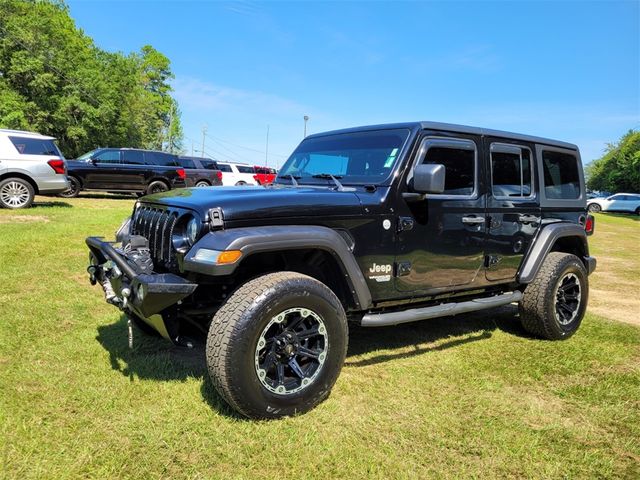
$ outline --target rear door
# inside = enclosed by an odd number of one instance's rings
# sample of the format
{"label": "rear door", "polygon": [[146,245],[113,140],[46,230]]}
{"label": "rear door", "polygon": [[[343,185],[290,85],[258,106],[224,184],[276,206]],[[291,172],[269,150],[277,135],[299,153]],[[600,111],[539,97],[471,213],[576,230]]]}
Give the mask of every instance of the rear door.
{"label": "rear door", "polygon": [[539,199],[535,189],[534,145],[496,137],[486,137],[484,143],[488,161],[487,170],[488,193],[487,198],[487,238],[485,252],[486,279],[490,281],[503,281],[515,279],[520,265],[540,226],[541,217]]}
{"label": "rear door", "polygon": [[149,169],[144,159],[144,152],[140,150],[122,150],[122,157],[121,180],[121,188],[131,191],[142,191],[146,186],[146,182],[145,180]]}

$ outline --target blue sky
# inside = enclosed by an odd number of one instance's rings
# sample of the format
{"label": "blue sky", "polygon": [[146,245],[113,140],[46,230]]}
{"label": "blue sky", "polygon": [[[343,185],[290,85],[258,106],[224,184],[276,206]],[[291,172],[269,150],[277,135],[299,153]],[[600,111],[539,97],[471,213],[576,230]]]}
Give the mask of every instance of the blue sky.
{"label": "blue sky", "polygon": [[200,149],[202,125],[208,126],[204,150],[216,158],[264,164],[267,129],[269,125],[269,165],[281,164],[303,137],[304,115],[309,115],[309,133],[359,125],[417,120],[430,120],[473,125],[557,138],[579,144],[585,163],[600,156],[606,143],[615,141],[630,128],[640,128],[640,1],[491,2],[340,2],[86,1],[68,1],[74,20],[103,49],[131,52],[149,43],[169,57],[175,74],[174,89],[181,108],[187,149]]}

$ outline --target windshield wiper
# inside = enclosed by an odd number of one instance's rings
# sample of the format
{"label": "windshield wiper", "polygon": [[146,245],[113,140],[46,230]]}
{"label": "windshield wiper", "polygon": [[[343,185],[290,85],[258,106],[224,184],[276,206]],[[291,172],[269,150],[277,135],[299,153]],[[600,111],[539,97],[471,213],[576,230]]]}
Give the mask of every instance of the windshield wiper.
{"label": "windshield wiper", "polygon": [[326,179],[330,179],[335,183],[337,192],[338,191],[346,191],[345,187],[339,182],[338,178],[342,178],[342,176],[335,176],[331,174],[325,173],[319,173],[321,174],[316,174],[311,177],[313,178]]}
{"label": "windshield wiper", "polygon": [[285,174],[283,175],[279,175],[278,178],[287,179],[287,178],[290,179],[293,186],[298,187],[299,185],[297,181],[297,180],[303,178],[299,176],[295,176],[291,174]]}

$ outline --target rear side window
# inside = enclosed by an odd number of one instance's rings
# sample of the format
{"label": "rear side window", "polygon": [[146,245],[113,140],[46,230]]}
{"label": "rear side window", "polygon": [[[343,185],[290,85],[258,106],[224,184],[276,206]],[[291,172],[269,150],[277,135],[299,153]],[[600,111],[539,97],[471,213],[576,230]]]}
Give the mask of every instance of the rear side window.
{"label": "rear side window", "polygon": [[9,139],[20,154],[29,155],[45,155],[62,156],[53,140],[24,137],[10,136]]}
{"label": "rear side window", "polygon": [[131,165],[143,165],[145,164],[143,155],[143,151],[131,150],[123,150],[123,163]]}
{"label": "rear side window", "polygon": [[220,169],[214,160],[200,160],[200,164],[201,163],[203,168],[206,169],[212,170],[216,170]]}
{"label": "rear side window", "polygon": [[442,195],[465,196],[472,196],[475,190],[476,165],[476,147],[474,141],[463,139],[444,139],[426,138],[421,148],[426,149],[422,163],[427,164],[442,164],[445,168],[445,189]]}
{"label": "rear side window", "polygon": [[101,152],[97,154],[93,157],[96,162],[102,164],[121,164],[120,157],[120,150],[107,150]]}
{"label": "rear side window", "polygon": [[146,163],[154,165],[169,167],[175,167],[180,166],[177,157],[173,155],[165,153],[159,152],[144,152],[145,158]]}
{"label": "rear side window", "polygon": [[529,197],[532,192],[532,174],[531,161],[532,157],[531,152],[528,148],[505,144],[493,143],[491,146],[491,158],[492,192],[493,196],[497,198],[516,198]]}
{"label": "rear side window", "polygon": [[184,168],[189,169],[195,169],[197,168],[193,160],[186,158],[180,158],[179,156],[178,160],[179,164]]}
{"label": "rear side window", "polygon": [[218,167],[220,171],[225,172],[232,172],[231,166],[226,164],[218,164]]}
{"label": "rear side window", "polygon": [[545,196],[549,199],[578,199],[580,196],[580,186],[578,165],[577,157],[568,153],[547,150],[543,150],[542,156]]}
{"label": "rear side window", "polygon": [[237,168],[239,173],[252,174],[256,173],[255,172],[253,168],[254,167],[236,165]]}

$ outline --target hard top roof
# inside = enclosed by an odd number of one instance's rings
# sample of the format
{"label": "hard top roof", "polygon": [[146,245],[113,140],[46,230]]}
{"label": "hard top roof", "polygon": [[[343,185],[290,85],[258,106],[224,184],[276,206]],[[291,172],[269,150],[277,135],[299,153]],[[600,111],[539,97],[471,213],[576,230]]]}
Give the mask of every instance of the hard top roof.
{"label": "hard top roof", "polygon": [[307,138],[319,137],[329,135],[361,132],[374,130],[391,129],[432,130],[438,130],[461,133],[476,135],[503,137],[511,139],[577,150],[579,149],[575,144],[541,137],[490,129],[454,124],[426,121],[412,122],[385,124],[365,126],[337,130],[309,135]]}
{"label": "hard top roof", "polygon": [[36,132],[32,132],[20,130],[6,129],[0,129],[0,134],[15,135],[34,138],[38,139],[51,140],[55,140],[55,137],[47,136]]}

